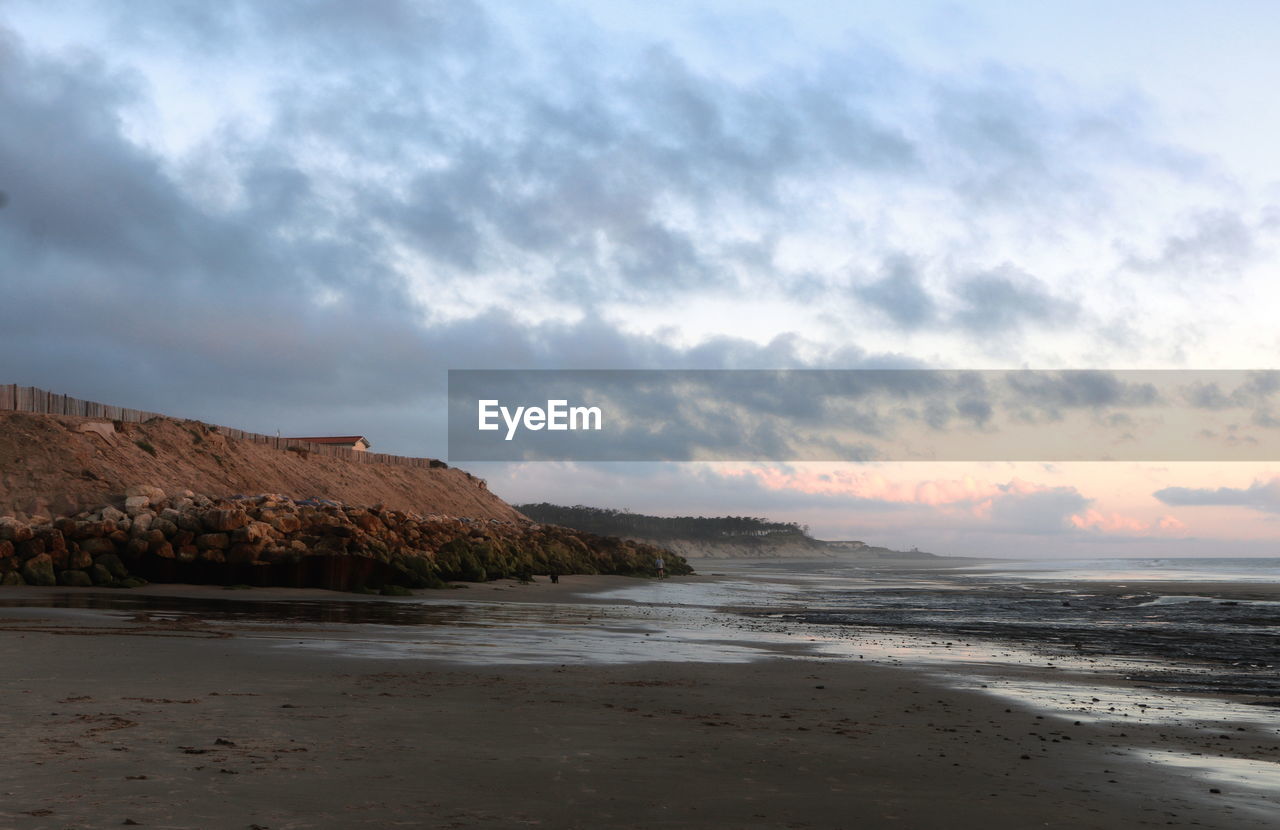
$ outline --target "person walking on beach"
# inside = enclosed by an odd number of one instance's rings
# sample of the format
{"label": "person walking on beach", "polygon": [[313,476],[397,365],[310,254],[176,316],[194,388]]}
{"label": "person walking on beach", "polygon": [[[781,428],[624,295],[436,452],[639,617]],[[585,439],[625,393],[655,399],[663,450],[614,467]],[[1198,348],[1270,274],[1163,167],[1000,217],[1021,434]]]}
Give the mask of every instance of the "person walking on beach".
{"label": "person walking on beach", "polygon": [[665,578],[665,566],[664,559],[659,555],[655,560],[655,568],[659,579]]}

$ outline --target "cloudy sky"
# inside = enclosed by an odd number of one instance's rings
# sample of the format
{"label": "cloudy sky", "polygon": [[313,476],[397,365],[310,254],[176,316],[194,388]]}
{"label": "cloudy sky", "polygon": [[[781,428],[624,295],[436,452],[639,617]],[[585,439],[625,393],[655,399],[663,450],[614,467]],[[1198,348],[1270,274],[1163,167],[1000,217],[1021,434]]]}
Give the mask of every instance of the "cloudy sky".
{"label": "cloudy sky", "polygon": [[[271,433],[366,433],[382,451],[443,456],[446,369],[629,368],[1276,369],[1280,206],[1280,110],[1274,102],[1280,5],[1262,2],[649,2],[56,2],[0,2],[0,380]],[[1278,464],[985,464],[487,464],[476,467],[504,497],[674,512],[751,513],[810,522],[818,534],[961,553],[1048,555],[1274,553],[1280,510]]]}

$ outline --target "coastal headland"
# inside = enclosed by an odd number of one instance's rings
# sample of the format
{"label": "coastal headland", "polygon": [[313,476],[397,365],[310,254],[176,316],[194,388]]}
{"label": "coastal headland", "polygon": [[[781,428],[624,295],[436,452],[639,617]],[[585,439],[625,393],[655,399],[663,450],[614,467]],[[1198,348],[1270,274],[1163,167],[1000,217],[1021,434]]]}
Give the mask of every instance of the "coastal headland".
{"label": "coastal headland", "polygon": [[139,423],[24,412],[0,412],[0,582],[4,584],[135,587],[139,580],[373,590],[436,587],[451,579],[473,581],[554,573],[653,574],[657,557],[664,556],[667,573],[689,573],[684,559],[652,545],[533,522],[488,490],[482,480],[439,461],[412,459],[422,464],[361,463],[359,457],[327,457],[297,446],[279,447],[236,436],[205,424],[156,416]]}

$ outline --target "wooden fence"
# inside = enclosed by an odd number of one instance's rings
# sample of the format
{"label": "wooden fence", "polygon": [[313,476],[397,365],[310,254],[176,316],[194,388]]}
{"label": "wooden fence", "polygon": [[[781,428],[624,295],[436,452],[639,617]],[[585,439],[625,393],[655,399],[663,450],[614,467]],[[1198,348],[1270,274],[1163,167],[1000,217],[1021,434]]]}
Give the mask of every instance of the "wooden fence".
{"label": "wooden fence", "polygon": [[[168,417],[157,413],[87,401],[33,387],[0,384],[0,411],[6,410],[44,414],[80,416],[116,421],[141,423],[153,418]],[[427,468],[448,467],[442,460],[409,457],[355,450],[345,447],[305,442],[213,425],[205,425],[227,437],[267,445],[280,450],[295,448],[319,455],[341,458],[352,462]]]}

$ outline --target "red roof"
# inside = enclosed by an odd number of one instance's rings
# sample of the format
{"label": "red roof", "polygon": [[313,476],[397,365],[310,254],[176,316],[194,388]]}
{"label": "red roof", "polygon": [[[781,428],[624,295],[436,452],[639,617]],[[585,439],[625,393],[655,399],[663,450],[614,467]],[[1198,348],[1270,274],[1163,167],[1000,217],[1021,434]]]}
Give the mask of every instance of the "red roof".
{"label": "red roof", "polygon": [[353,444],[357,442],[363,442],[367,445],[371,446],[371,442],[362,436],[354,436],[305,437],[293,437],[285,439],[291,441],[300,441],[319,444]]}

